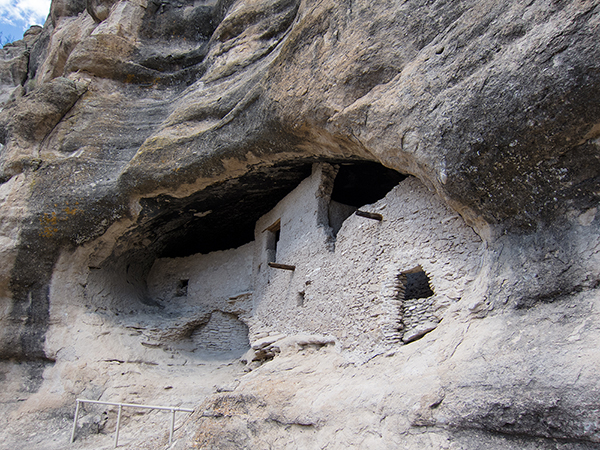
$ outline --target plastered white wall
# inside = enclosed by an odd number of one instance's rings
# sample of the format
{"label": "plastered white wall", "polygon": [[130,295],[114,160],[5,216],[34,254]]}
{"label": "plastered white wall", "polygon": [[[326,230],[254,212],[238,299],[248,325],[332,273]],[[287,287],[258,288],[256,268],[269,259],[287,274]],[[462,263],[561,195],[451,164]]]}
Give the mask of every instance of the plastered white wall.
{"label": "plastered white wall", "polygon": [[[154,299],[159,301],[168,309],[190,309],[195,312],[202,311],[209,312],[214,310],[231,311],[235,298],[252,290],[252,265],[254,245],[250,243],[235,249],[213,252],[209,254],[199,254],[182,258],[162,258],[155,261],[149,274],[147,283],[150,296]],[[180,280],[188,280],[187,295],[183,296],[177,296],[177,288]]]}

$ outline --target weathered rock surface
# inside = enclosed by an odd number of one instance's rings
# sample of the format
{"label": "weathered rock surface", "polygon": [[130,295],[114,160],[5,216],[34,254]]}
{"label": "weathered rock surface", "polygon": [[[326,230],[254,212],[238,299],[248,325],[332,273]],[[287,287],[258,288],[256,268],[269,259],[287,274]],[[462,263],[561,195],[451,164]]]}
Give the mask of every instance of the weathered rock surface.
{"label": "weathered rock surface", "polygon": [[[600,2],[574,0],[393,2],[285,0],[107,0],[55,0],[47,24],[0,50],[0,345],[4,448],[63,448],[76,397],[202,405],[179,432],[176,448],[483,448],[597,448],[600,441],[598,370],[600,251]],[[465,257],[478,272],[433,322],[415,322],[414,342],[366,352],[358,360],[339,345],[275,345],[294,341],[298,329],[271,330],[256,340],[288,335],[265,346],[273,359],[244,376],[231,366],[218,393],[190,382],[194,376],[212,385],[216,373],[192,371],[216,356],[195,350],[221,322],[241,333],[237,319],[252,316],[251,292],[239,292],[217,313],[185,299],[170,310],[154,297],[146,282],[156,261],[226,250],[230,252],[254,240],[255,224],[311,173],[312,163],[348,164],[369,160],[415,177],[480,236],[482,245]],[[113,409],[105,421],[99,409],[88,417],[88,433],[114,428]],[[162,448],[165,435],[130,439],[130,448]],[[59,428],[62,441],[26,437],[28,422],[51,433]],[[357,183],[366,190],[383,182],[382,171],[366,172]],[[101,439],[88,436],[80,448],[97,448]],[[442,255],[446,249],[439,239],[431,244]],[[130,423],[153,420],[131,414]],[[242,356],[240,348],[226,358]],[[166,377],[173,389],[162,389]]]}

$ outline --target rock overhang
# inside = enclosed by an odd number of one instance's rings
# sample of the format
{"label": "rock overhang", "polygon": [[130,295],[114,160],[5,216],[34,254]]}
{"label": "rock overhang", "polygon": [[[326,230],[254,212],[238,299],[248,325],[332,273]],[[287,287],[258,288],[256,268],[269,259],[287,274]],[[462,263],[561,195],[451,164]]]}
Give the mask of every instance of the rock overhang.
{"label": "rock overhang", "polygon": [[[183,36],[199,42],[179,48],[179,38],[170,39],[167,46],[151,49],[161,37],[148,32],[131,54],[109,55],[120,63],[110,70],[93,60],[87,73],[64,73],[59,52],[52,70],[40,70],[47,49],[59,47],[67,22],[89,26],[82,2],[53,3],[53,23],[31,50],[28,77],[22,92],[31,92],[51,80],[35,74],[50,73],[93,79],[92,89],[67,112],[37,151],[12,174],[11,182],[32,188],[18,228],[17,258],[11,273],[11,322],[3,331],[14,336],[2,341],[5,357],[44,359],[45,334],[53,320],[50,301],[62,301],[48,294],[51,280],[61,280],[55,265],[59,253],[72,267],[82,261],[83,272],[98,273],[97,260],[107,267],[142,294],[144,275],[156,258],[226,248],[243,242],[241,229],[295,184],[316,160],[342,164],[360,159],[380,162],[404,173],[414,174],[480,230],[489,223],[498,230],[488,236],[477,295],[468,299],[461,312],[482,318],[494,310],[516,341],[506,355],[519,354],[517,338],[522,329],[549,351],[534,356],[523,353],[532,366],[553,368],[552,352],[566,343],[539,334],[529,319],[538,309],[567,311],[566,298],[582,305],[581,326],[593,312],[583,309],[598,286],[597,259],[599,144],[597,2],[494,3],[468,2],[380,4],[367,3],[287,2],[252,2],[266,14],[244,14],[228,19],[211,44],[210,37],[234,2],[218,2],[219,19],[196,35]],[[269,30],[250,24],[255,17],[268,20],[270,12],[283,12],[272,28],[281,38],[281,48],[267,32],[258,52],[228,61],[227,49],[243,52],[237,44],[254,45],[249,32]],[[474,387],[473,398],[485,397],[486,379],[469,374],[454,379],[456,367],[448,372],[448,386],[464,383]],[[116,251],[102,259],[67,261],[69,252],[84,253],[102,242]],[[106,57],[100,45],[82,45],[68,67],[75,69],[86,59]],[[494,348],[471,336],[490,353],[480,373],[505,374],[512,371],[498,368]],[[490,431],[512,432],[501,424],[502,410],[495,414],[464,415],[480,424],[493,419]],[[457,349],[450,316],[433,341]],[[137,30],[123,14],[119,23],[116,15],[106,18],[124,27],[125,34]],[[95,91],[98,99],[130,91],[120,102],[91,101]],[[468,345],[458,345],[464,361],[476,361]],[[569,336],[572,318],[559,320],[563,336]],[[587,440],[585,429],[558,436]],[[573,355],[583,348],[574,336],[568,340]],[[84,294],[72,296],[74,302],[91,308]],[[596,374],[574,390],[589,391]],[[543,385],[547,373],[525,375]],[[148,111],[149,95],[163,103]],[[568,375],[578,362],[564,363],[565,379]],[[525,325],[508,326],[515,313]],[[491,323],[464,318],[483,329]],[[188,8],[170,4],[174,16]],[[454,423],[466,429],[474,425],[466,419]],[[540,433],[528,424],[519,433]],[[98,279],[100,288],[116,280]],[[211,245],[193,242],[200,235]],[[523,411],[515,401],[515,418]],[[499,343],[510,338],[498,332]],[[154,32],[168,30],[159,23]],[[208,17],[206,7],[197,16]]]}
{"label": "rock overhang", "polygon": [[[474,35],[477,42],[487,42],[491,47],[474,49],[476,56],[460,55],[458,44],[443,44],[458,32],[451,26],[466,14],[486,20],[505,9],[472,11],[462,5],[429,12],[413,25],[425,31],[428,39],[399,48],[403,55],[397,55],[389,45],[404,38],[392,33],[388,44],[373,47],[372,54],[355,53],[363,68],[355,78],[342,61],[341,74],[319,72],[297,60],[308,51],[310,42],[321,39],[312,25],[335,27],[335,33],[325,27],[322,45],[324,53],[333,58],[348,47],[344,32],[353,16],[344,19],[336,9],[326,21],[321,9],[286,1],[272,5],[268,2],[233,10],[222,20],[231,2],[199,4],[204,28],[199,39],[204,42],[215,31],[212,46],[226,40],[235,50],[242,25],[254,26],[271,13],[300,14],[298,20],[281,25],[283,47],[270,50],[271,61],[264,55],[247,65],[239,66],[237,73],[206,81],[214,85],[245,72],[253,83],[222,91],[228,105],[214,117],[216,125],[176,140],[162,139],[160,130],[173,127],[173,133],[182,132],[175,125],[194,128],[203,117],[188,118],[184,115],[156,125],[153,136],[140,146],[135,159],[124,169],[118,189],[126,195],[132,190],[148,193],[159,176],[168,196],[180,184],[191,183],[200,166],[209,171],[224,149],[231,154],[251,148],[258,139],[280,152],[290,142],[295,149],[281,160],[307,157],[324,141],[344,140],[339,157],[367,157],[418,177],[461,210],[470,209],[468,215],[503,229],[534,231],[539,224],[560,220],[572,198],[577,198],[574,208],[584,208],[598,200],[595,196],[566,189],[553,201],[549,179],[562,180],[552,172],[568,152],[571,156],[562,168],[570,173],[583,171],[578,162],[584,153],[595,155],[585,166],[591,176],[580,181],[592,185],[597,171],[597,144],[582,141],[598,121],[596,72],[592,57],[587,62],[577,59],[583,47],[589,48],[591,25],[586,21],[593,9],[573,10],[572,20],[538,56],[517,45],[528,33],[542,43],[550,38],[540,25],[567,10],[561,7],[544,13],[535,22],[518,24],[499,34],[495,34],[501,23],[489,22]],[[520,54],[544,68],[528,77],[522,67],[509,72],[502,69],[501,61],[512,62]],[[161,173],[160,163],[147,170],[154,150],[167,161],[177,161],[179,173]],[[407,98],[406,109],[391,110],[382,91]],[[135,84],[137,71],[123,66],[115,79]],[[402,7],[389,22],[397,24],[414,16]],[[433,77],[445,67],[455,74],[450,87],[441,84],[449,76]],[[191,92],[204,92],[198,85],[192,85],[174,102],[184,102]],[[565,83],[561,91],[553,92],[547,86],[557,77]],[[395,67],[382,67],[382,55],[394,56]],[[145,36],[140,49],[152,50],[152,36]],[[176,14],[183,14],[184,4],[167,6]],[[141,53],[122,56],[134,65]],[[296,86],[299,74],[305,73],[306,86]],[[425,93],[422,105],[407,100]],[[536,106],[519,111],[524,103]],[[149,181],[143,172],[154,172]],[[565,47],[569,39],[576,39],[573,45]],[[218,60],[203,62],[206,68]],[[548,124],[558,122],[559,126],[549,129]],[[444,21],[434,23],[437,16],[443,16]],[[514,196],[516,190],[530,194]],[[212,106],[212,93],[205,109]],[[175,73],[170,69],[166,66],[159,70]],[[97,74],[111,80],[111,74]],[[420,116],[421,124],[415,122],[415,115]],[[85,55],[85,45],[77,51]],[[73,140],[66,146],[75,149]]]}
{"label": "rock overhang", "polygon": [[333,196],[334,200],[359,206],[378,200],[402,180],[404,176],[375,162],[354,160],[330,160],[300,158],[252,170],[240,177],[217,183],[188,196],[179,198],[166,195],[139,199],[140,210],[135,230],[121,238],[126,242],[133,243],[146,242],[151,252],[159,257],[175,257],[235,248],[254,239],[254,223],[311,174],[312,165],[318,161],[341,164],[340,179]]}

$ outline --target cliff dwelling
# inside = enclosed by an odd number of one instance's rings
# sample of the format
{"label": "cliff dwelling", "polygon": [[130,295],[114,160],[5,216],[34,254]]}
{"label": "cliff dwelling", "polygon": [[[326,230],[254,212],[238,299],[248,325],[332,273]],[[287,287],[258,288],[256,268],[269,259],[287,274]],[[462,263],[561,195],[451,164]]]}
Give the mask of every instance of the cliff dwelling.
{"label": "cliff dwelling", "polygon": [[[250,343],[271,335],[317,334],[333,336],[347,350],[370,353],[394,344],[407,343],[434,329],[448,306],[458,300],[478,271],[480,239],[463,221],[417,180],[373,164],[338,164],[314,163],[311,174],[255,223],[253,240],[239,247],[179,257],[160,257],[154,261],[147,277],[148,303],[157,305],[161,315],[177,315],[177,324],[169,327],[174,336],[182,337],[174,328],[186,329],[185,338],[191,340],[199,351],[240,351],[249,349]],[[357,216],[356,211],[370,213],[372,217]],[[376,185],[378,189],[367,189],[370,184]]]}
{"label": "cliff dwelling", "polygon": [[[329,0],[52,0],[47,20],[0,51],[0,448],[50,450],[111,448],[120,417],[122,448],[174,450],[207,449],[532,449],[591,450],[600,444],[600,78],[600,0],[342,2]],[[120,408],[117,404],[164,405],[166,413]],[[80,421],[72,426],[79,405]]]}

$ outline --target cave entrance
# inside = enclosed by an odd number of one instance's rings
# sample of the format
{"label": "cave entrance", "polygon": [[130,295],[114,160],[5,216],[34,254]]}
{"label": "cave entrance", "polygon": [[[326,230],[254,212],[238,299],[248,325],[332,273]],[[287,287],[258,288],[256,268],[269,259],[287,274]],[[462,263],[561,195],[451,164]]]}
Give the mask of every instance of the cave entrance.
{"label": "cave entrance", "polygon": [[[129,249],[103,263],[104,270],[97,270],[98,284],[91,296],[111,305],[116,311],[128,311],[135,309],[138,302],[150,307],[163,306],[160,300],[164,296],[154,298],[148,291],[147,277],[155,261],[164,258],[180,258],[238,248],[254,240],[254,231],[257,220],[272,209],[310,175],[315,161],[303,160],[257,168],[238,178],[217,183],[187,197],[179,198],[166,194],[140,199],[141,210],[136,227],[122,236],[117,244],[118,248]],[[373,161],[342,161],[324,161],[336,168],[330,197],[323,206],[323,222],[328,221],[335,237],[346,219],[362,206],[379,200],[407,176]],[[279,238],[283,222],[275,216],[267,230],[267,262],[276,262],[281,244]],[[171,281],[165,296],[185,299],[191,295],[191,280],[183,273]],[[108,294],[107,283],[115,287]]]}
{"label": "cave entrance", "polygon": [[335,238],[341,228],[344,221],[358,209],[367,204],[373,203],[383,198],[386,194],[407,177],[393,169],[387,168],[377,162],[358,162],[356,163],[344,163],[340,165],[335,179],[328,211],[329,224]]}

